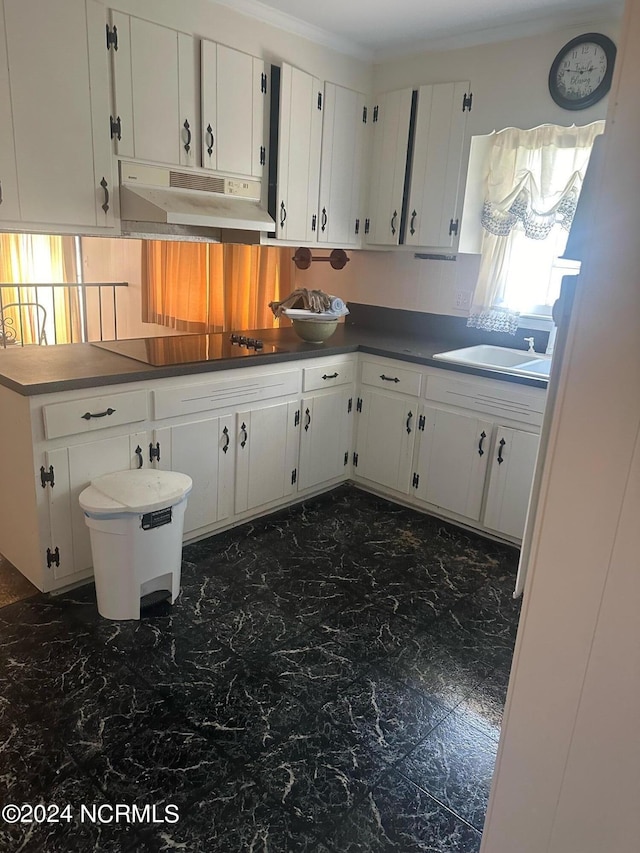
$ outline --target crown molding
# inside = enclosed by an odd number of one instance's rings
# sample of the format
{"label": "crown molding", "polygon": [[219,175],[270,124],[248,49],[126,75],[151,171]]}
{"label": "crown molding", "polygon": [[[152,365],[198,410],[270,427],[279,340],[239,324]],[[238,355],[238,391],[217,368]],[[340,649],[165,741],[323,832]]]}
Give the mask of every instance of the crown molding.
{"label": "crown molding", "polygon": [[216,4],[221,5],[241,14],[258,20],[279,29],[296,35],[337,52],[349,55],[364,61],[372,62],[374,58],[374,51],[357,42],[343,37],[338,34],[313,25],[293,16],[275,9],[256,0],[213,0]]}

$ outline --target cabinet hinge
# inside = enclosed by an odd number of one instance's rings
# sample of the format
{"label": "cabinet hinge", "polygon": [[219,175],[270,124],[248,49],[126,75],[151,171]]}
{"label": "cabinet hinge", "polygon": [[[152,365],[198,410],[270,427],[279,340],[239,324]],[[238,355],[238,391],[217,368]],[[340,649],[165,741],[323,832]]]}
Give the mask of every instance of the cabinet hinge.
{"label": "cabinet hinge", "polygon": [[379,108],[377,104],[373,109],[373,115],[372,122],[375,123],[378,121],[378,116]]}
{"label": "cabinet hinge", "polygon": [[312,218],[311,229],[314,233],[316,231],[317,223],[317,215],[313,213]]}
{"label": "cabinet hinge", "polygon": [[424,415],[420,415],[418,421],[418,428],[421,432],[425,430],[425,424],[426,420]]}
{"label": "cabinet hinge", "polygon": [[348,413],[351,413],[352,409],[352,398],[349,398],[348,403]]}
{"label": "cabinet hinge", "polygon": [[50,568],[54,563],[58,568],[60,565],[60,553],[57,545],[53,551],[53,552],[47,547],[47,567]]}
{"label": "cabinet hinge", "polygon": [[353,463],[354,467],[358,467],[358,453],[354,452],[353,455]]}
{"label": "cabinet hinge", "polygon": [[154,448],[153,442],[149,444],[149,460],[152,464],[155,458],[160,462],[160,445],[157,441]]}
{"label": "cabinet hinge", "polygon": [[370,219],[366,217],[365,221],[364,230],[365,235],[369,234],[370,228]]}
{"label": "cabinet hinge", "polygon": [[266,149],[264,146],[260,146],[260,154],[259,159],[260,165],[265,165],[266,161]]}
{"label": "cabinet hinge", "polygon": [[357,398],[356,407],[356,411],[358,412],[362,412],[362,398]]}
{"label": "cabinet hinge", "polygon": [[413,474],[412,483],[412,487],[417,488],[418,488],[419,482],[419,478],[420,480],[419,474],[415,473]]}
{"label": "cabinet hinge", "polygon": [[471,92],[467,96],[466,92],[463,96],[462,110],[464,113],[467,109],[470,112],[472,108],[472,100],[473,96]]}
{"label": "cabinet hinge", "polygon": [[450,222],[449,231],[449,235],[458,234],[458,228],[459,220],[457,219],[455,220],[451,219]]}
{"label": "cabinet hinge", "polygon": [[291,476],[291,484],[295,484],[297,480],[297,469],[293,469]]}
{"label": "cabinet hinge", "polygon": [[42,488],[45,488],[47,483],[49,483],[53,489],[55,484],[54,477],[54,469],[51,464],[47,473],[43,465],[40,469],[40,477]]}
{"label": "cabinet hinge", "polygon": [[106,46],[108,51],[112,46],[116,52],[118,49],[118,37],[117,28],[115,25],[111,29],[107,23],[106,28]]}
{"label": "cabinet hinge", "polygon": [[112,140],[117,137],[118,141],[121,141],[121,119],[119,116],[115,119],[110,115],[110,136]]}
{"label": "cabinet hinge", "polygon": [[261,92],[264,94],[268,93],[267,92],[267,77],[266,73],[261,73]]}
{"label": "cabinet hinge", "polygon": [[360,226],[360,219],[358,218],[356,218],[355,223],[355,234],[357,235],[359,234]]}
{"label": "cabinet hinge", "polygon": [[367,123],[368,111],[366,106],[364,106],[363,109],[362,121],[366,124]]}
{"label": "cabinet hinge", "polygon": [[318,94],[317,106],[318,110],[322,110],[322,94],[320,91]]}
{"label": "cabinet hinge", "polygon": [[347,450],[344,455],[344,465],[345,467],[348,463],[348,458],[349,454]]}

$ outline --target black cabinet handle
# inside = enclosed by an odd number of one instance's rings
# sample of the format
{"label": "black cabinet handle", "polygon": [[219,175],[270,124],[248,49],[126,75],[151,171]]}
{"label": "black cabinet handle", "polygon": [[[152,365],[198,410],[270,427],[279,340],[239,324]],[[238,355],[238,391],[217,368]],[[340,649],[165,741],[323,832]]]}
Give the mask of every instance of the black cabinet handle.
{"label": "black cabinet handle", "polygon": [[140,470],[143,466],[143,456],[142,449],[139,444],[135,449],[135,453],[138,458],[138,464],[137,466]]}
{"label": "black cabinet handle", "polygon": [[498,464],[502,464],[504,460],[503,455],[503,449],[506,443],[505,439],[503,438],[502,437],[499,443],[499,449],[497,458]]}
{"label": "black cabinet handle", "polygon": [[486,437],[486,433],[483,430],[480,436],[478,447],[478,452],[479,456],[480,456],[484,455],[483,444]]}
{"label": "black cabinet handle", "polygon": [[94,418],[102,418],[108,416],[110,416],[116,412],[116,409],[109,408],[103,412],[95,413],[87,412],[80,417],[88,421]]}
{"label": "black cabinet handle", "polygon": [[280,211],[280,227],[283,228],[286,221],[287,215],[286,208],[284,202],[284,201],[281,202]]}
{"label": "black cabinet handle", "polygon": [[188,120],[186,118],[183,126],[186,131],[187,136],[186,140],[184,144],[185,153],[189,153],[191,145],[192,136]]}
{"label": "black cabinet handle", "polygon": [[108,184],[104,176],[100,182],[100,186],[103,188],[104,192],[105,199],[103,205],[102,203],[102,208],[105,214],[108,212],[110,205],[109,206],[110,197],[108,189]]}
{"label": "black cabinet handle", "polygon": [[415,234],[414,222],[417,215],[417,211],[414,209],[411,214],[410,227],[410,234],[413,235]]}
{"label": "black cabinet handle", "polygon": [[239,445],[243,448],[245,447],[248,439],[248,434],[246,426],[247,425],[243,422],[240,429],[243,434],[243,437]]}
{"label": "black cabinet handle", "polygon": [[305,431],[308,431],[311,421],[311,417],[309,408],[308,407],[305,411],[305,415],[307,419],[307,420],[304,427]]}
{"label": "black cabinet handle", "polygon": [[400,382],[399,378],[395,377],[389,377],[381,373],[380,378],[384,381],[388,381],[396,383]]}
{"label": "black cabinet handle", "polygon": [[225,438],[225,443],[222,449],[225,454],[227,453],[229,448],[230,442],[229,431],[227,427],[225,426],[223,430],[223,434]]}
{"label": "black cabinet handle", "polygon": [[411,434],[411,422],[413,415],[411,411],[409,411],[407,418],[406,424],[406,428],[407,434]]}
{"label": "black cabinet handle", "polygon": [[[210,157],[212,155],[215,139],[213,129],[209,123],[206,129],[205,139],[205,143],[207,146],[207,152]],[[210,145],[208,140],[210,137]]]}
{"label": "black cabinet handle", "polygon": [[396,210],[395,209],[392,217],[391,220],[391,232],[394,237],[396,233],[396,230],[395,223],[398,215]]}
{"label": "black cabinet handle", "polygon": [[158,441],[155,446],[155,448],[151,442],[149,448],[149,457],[150,463],[153,463],[153,460],[156,459],[160,462],[160,445]]}
{"label": "black cabinet handle", "polygon": [[335,373],[327,375],[328,374],[324,374],[322,377],[323,380],[338,378],[339,374],[340,373],[336,372]]}
{"label": "black cabinet handle", "polygon": [[326,228],[328,219],[327,215],[326,208],[322,208],[321,227],[321,231],[324,232]]}

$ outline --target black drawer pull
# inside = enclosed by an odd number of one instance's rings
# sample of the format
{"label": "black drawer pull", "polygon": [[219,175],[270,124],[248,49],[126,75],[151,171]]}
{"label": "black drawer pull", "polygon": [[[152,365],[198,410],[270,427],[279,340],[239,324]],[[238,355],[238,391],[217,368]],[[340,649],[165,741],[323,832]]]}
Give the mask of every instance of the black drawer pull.
{"label": "black drawer pull", "polygon": [[503,455],[503,449],[506,443],[505,439],[503,438],[502,437],[499,443],[499,450],[498,454],[497,459],[498,464],[502,464],[504,460]]}
{"label": "black drawer pull", "polygon": [[230,442],[229,431],[227,427],[225,426],[223,430],[223,434],[225,438],[225,443],[222,449],[225,454],[227,453],[229,448]]}
{"label": "black drawer pull", "polygon": [[248,434],[246,426],[244,422],[243,422],[240,429],[243,434],[243,437],[239,445],[243,448],[245,447],[248,439]]}
{"label": "black drawer pull", "polygon": [[212,154],[215,141],[213,130],[210,123],[208,125],[205,134],[205,147],[206,145],[208,155],[211,156]]}
{"label": "black drawer pull", "polygon": [[138,459],[138,463],[137,468],[140,469],[143,467],[143,453],[142,449],[139,444],[134,451]]}
{"label": "black drawer pull", "polygon": [[486,437],[486,434],[484,430],[483,430],[480,436],[478,447],[478,452],[479,456],[480,456],[484,455],[483,444]]}
{"label": "black drawer pull", "polygon": [[87,412],[83,415],[81,417],[87,421],[94,418],[102,418],[108,416],[110,416],[116,412],[116,410],[109,407],[106,411],[98,413]]}
{"label": "black drawer pull", "polygon": [[304,428],[307,432],[311,423],[311,416],[309,408],[308,407],[305,411],[305,415],[307,419]]}
{"label": "black drawer pull", "polygon": [[328,374],[324,374],[322,377],[323,380],[332,379],[339,377],[339,373],[335,372],[335,373],[327,375]]}
{"label": "black drawer pull", "polygon": [[384,381],[388,381],[396,383],[400,382],[399,378],[395,377],[389,377],[381,373],[380,378]]}
{"label": "black drawer pull", "polygon": [[187,136],[186,140],[184,144],[184,149],[186,153],[189,153],[191,144],[192,135],[188,119],[186,118],[183,126],[186,131],[186,136]]}
{"label": "black drawer pull", "polygon": [[411,411],[409,411],[407,418],[406,424],[406,428],[407,434],[411,434],[411,422],[413,415]]}

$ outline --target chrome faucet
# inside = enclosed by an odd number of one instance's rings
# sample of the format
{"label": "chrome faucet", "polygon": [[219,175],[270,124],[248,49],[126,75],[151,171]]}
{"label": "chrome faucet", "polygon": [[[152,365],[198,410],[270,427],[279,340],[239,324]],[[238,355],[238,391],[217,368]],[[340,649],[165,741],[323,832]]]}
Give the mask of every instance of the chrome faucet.
{"label": "chrome faucet", "polygon": [[535,339],[532,335],[532,337],[525,337],[523,340],[529,344],[528,353],[535,353],[534,345]]}

